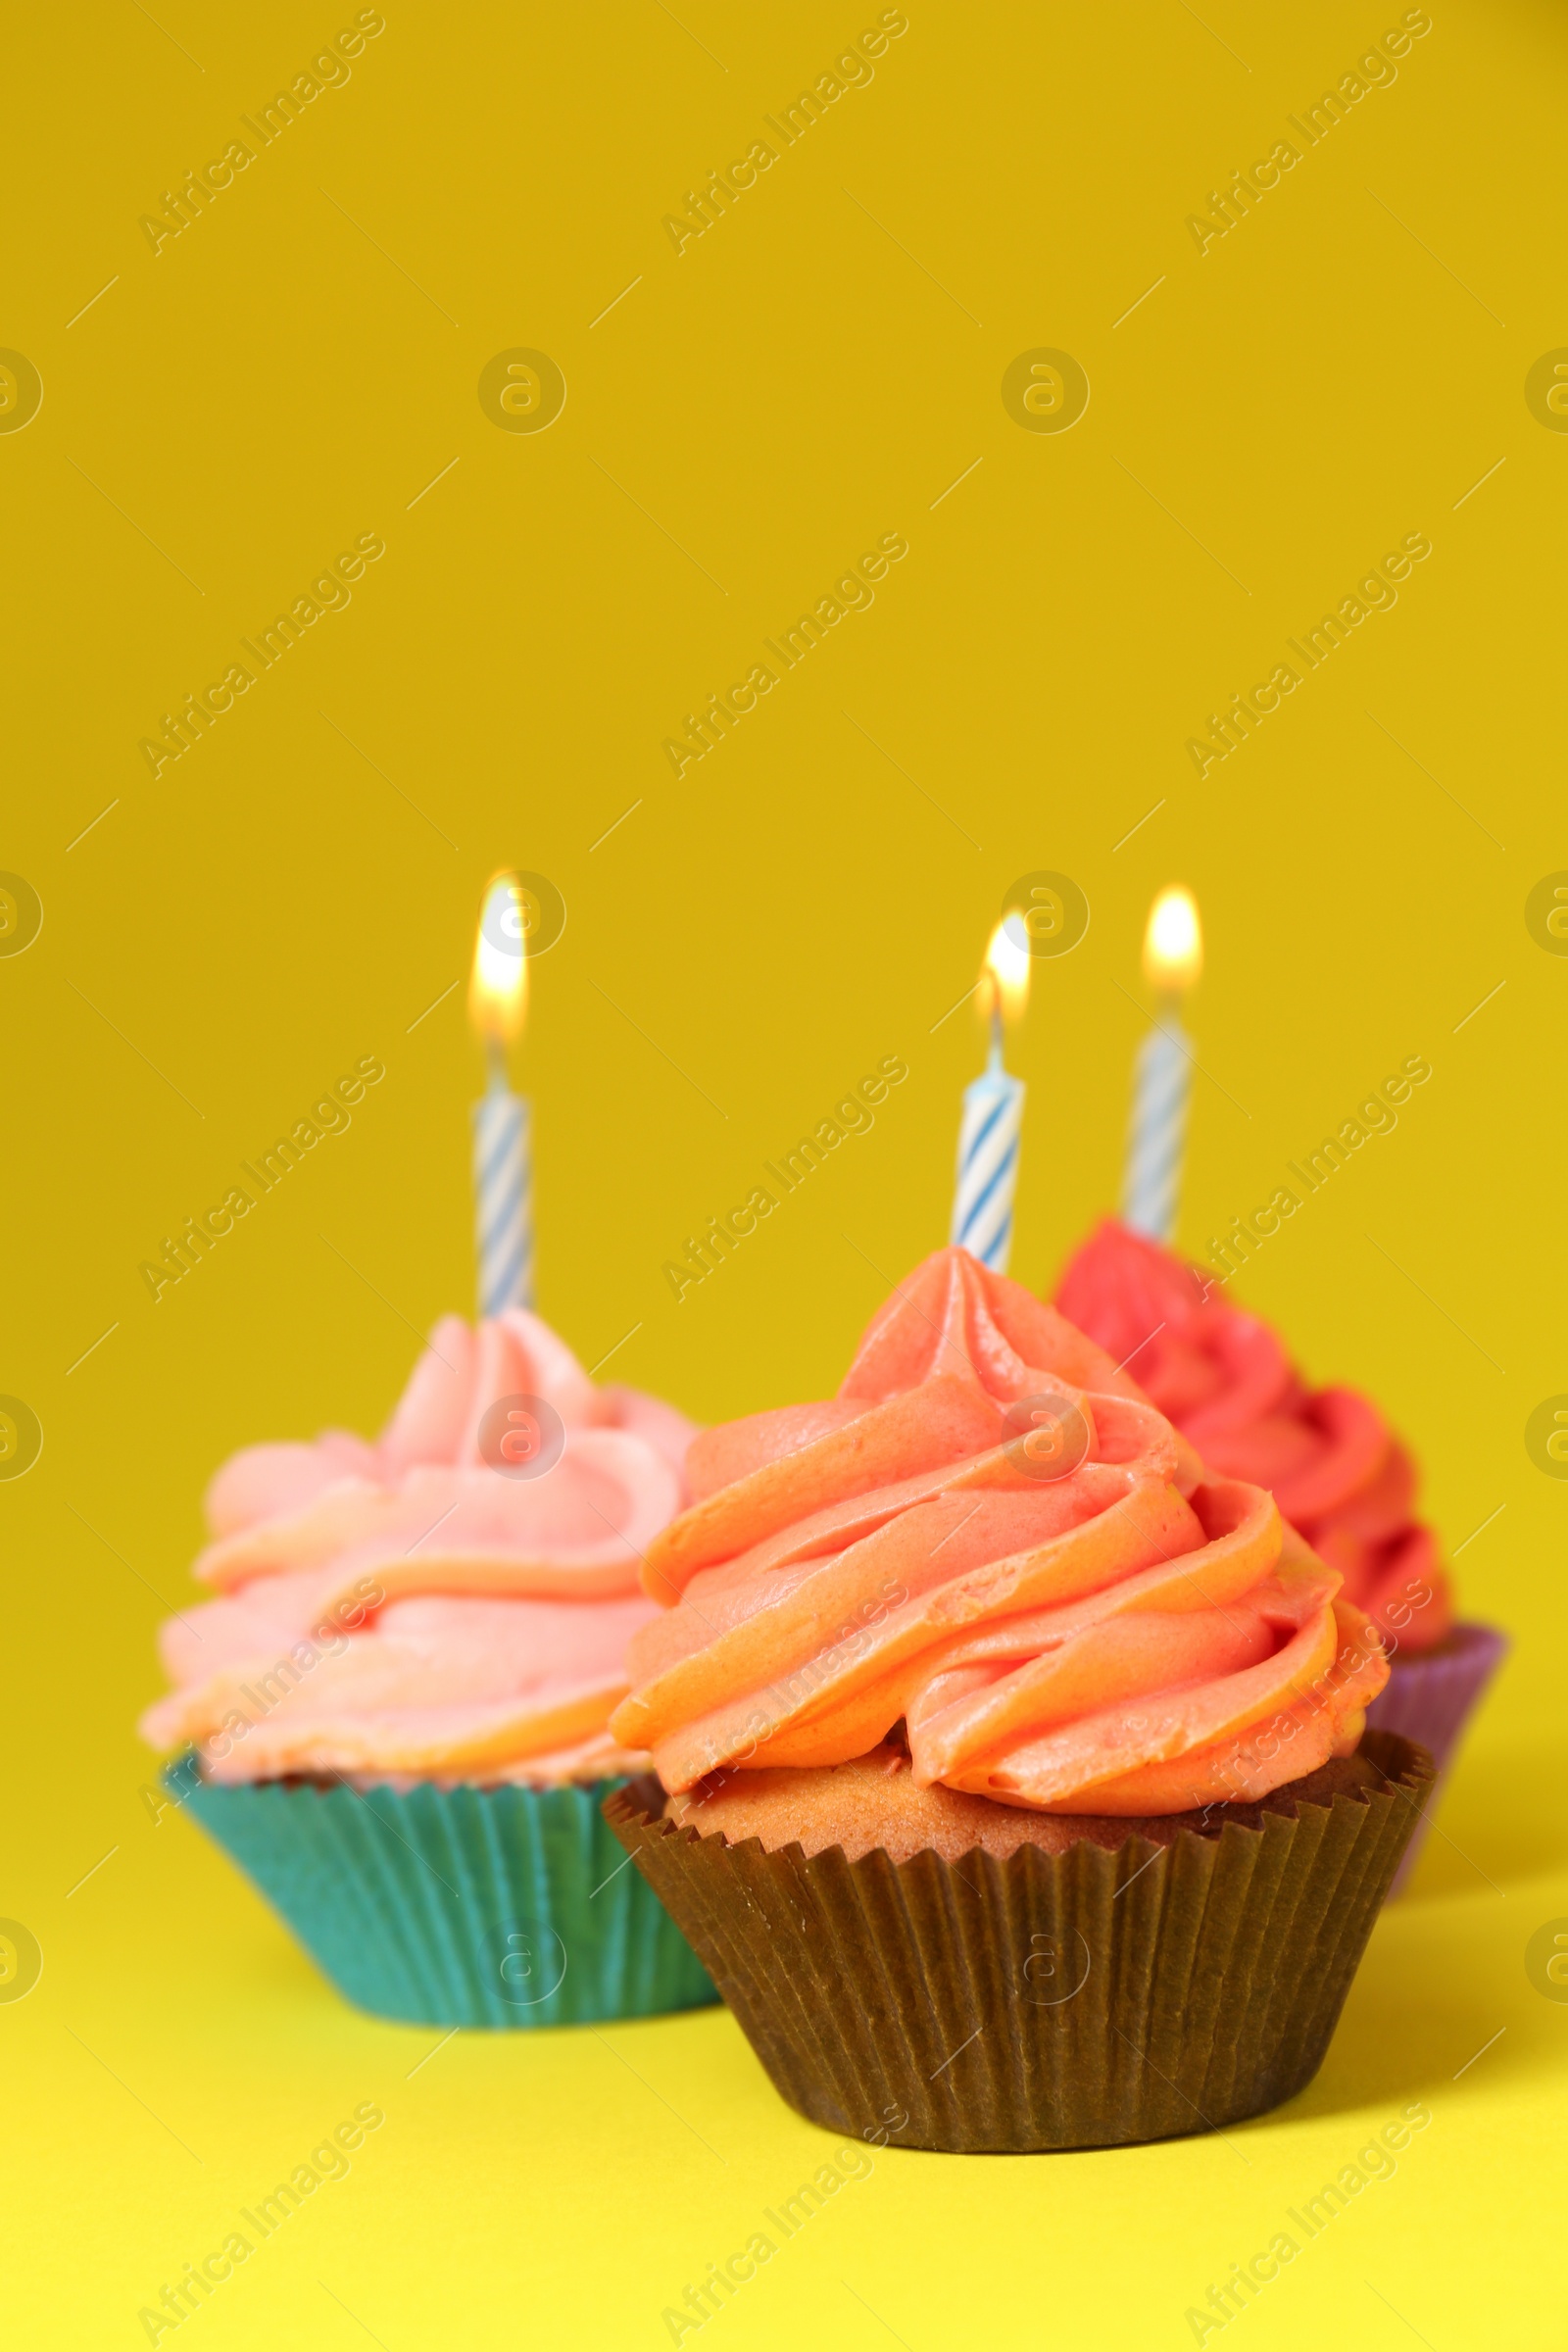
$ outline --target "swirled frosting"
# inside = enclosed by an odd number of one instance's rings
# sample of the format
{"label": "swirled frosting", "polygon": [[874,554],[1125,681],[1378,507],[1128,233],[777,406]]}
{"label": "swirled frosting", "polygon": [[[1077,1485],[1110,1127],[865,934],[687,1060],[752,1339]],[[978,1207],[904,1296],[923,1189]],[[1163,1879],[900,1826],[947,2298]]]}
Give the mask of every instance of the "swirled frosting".
{"label": "swirled frosting", "polygon": [[634,1688],[611,1721],[616,1739],[651,1750],[665,1788],[678,1794],[717,1770],[839,1764],[869,1753],[903,1719],[915,1781],[1058,1813],[1153,1814],[1258,1796],[1353,1747],[1387,1668],[1375,1632],[1257,1486],[1207,1474],[1194,1448],[1094,1343],[1022,1289],[955,1248],[927,1259],[874,1317],[836,1399],[763,1413],[703,1433],[686,1457],[695,1501],[649,1545],[643,1583],[668,1609],[634,1635],[627,1657]]}
{"label": "swirled frosting", "polygon": [[[220,1468],[206,1498],[212,1537],[193,1572],[220,1594],[164,1626],[160,1651],[174,1690],[147,1712],[140,1729],[160,1748],[193,1741],[211,1779],[235,1782],[293,1773],[551,1781],[643,1767],[609,1737],[608,1718],[627,1688],[622,1662],[628,1637],[657,1611],[637,1586],[641,1553],[687,1497],[681,1464],[694,1428],[676,1409],[627,1388],[597,1389],[562,1341],[536,1316],[514,1309],[473,1329],[453,1315],[440,1320],[387,1427],[375,1442],[329,1430],[313,1444],[255,1445]],[[534,1477],[492,1466],[525,1451],[526,1440],[499,1447],[482,1434],[489,1408],[519,1397],[543,1400],[527,1427],[560,1438],[560,1457]]]}
{"label": "swirled frosting", "polygon": [[1154,1243],[1107,1219],[1070,1260],[1058,1285],[1057,1307],[1133,1371],[1140,1385],[1216,1472],[1270,1488],[1283,1515],[1344,1579],[1344,1594],[1371,1615],[1395,1648],[1414,1653],[1429,1648],[1450,1631],[1455,1609],[1432,1530],[1412,1516],[1417,1479],[1411,1458],[1368,1396],[1345,1386],[1310,1390],[1293,1366],[1277,1332],[1225,1297],[1216,1283]]}

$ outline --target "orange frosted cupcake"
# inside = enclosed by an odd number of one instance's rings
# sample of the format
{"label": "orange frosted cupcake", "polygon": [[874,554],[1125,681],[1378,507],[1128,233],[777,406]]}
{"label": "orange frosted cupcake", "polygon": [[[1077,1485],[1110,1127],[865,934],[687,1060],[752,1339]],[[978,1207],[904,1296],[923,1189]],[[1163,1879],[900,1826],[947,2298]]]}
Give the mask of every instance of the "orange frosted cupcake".
{"label": "orange frosted cupcake", "polygon": [[1420,1749],[1363,1728],[1388,1670],[1377,1629],[1255,1484],[1208,1475],[1192,1447],[1096,1345],[1025,1291],[952,1249],[927,1260],[875,1317],[836,1400],[760,1414],[703,1434],[686,1457],[693,1503],[649,1545],[643,1582],[667,1611],[634,1635],[613,1737],[652,1753],[659,1778],[612,1798],[606,1813],[695,1945],[787,2099],[832,2129],[948,2149],[1044,2149],[1155,2137],[1237,2120],[1286,2098],[1314,2073],[1431,1775]]}

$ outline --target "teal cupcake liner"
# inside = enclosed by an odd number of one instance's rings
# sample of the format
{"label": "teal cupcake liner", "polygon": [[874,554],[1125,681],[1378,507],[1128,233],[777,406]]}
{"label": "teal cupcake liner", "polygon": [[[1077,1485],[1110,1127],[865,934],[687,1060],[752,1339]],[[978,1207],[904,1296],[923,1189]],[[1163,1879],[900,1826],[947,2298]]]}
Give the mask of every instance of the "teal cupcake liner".
{"label": "teal cupcake liner", "polygon": [[291,1779],[219,1786],[204,1780],[189,1751],[165,1769],[165,1786],[253,1882],[346,2001],[378,2017],[434,2026],[512,2030],[645,2017],[713,2003],[719,1996],[686,1940],[602,1818],[601,1805],[624,1781],[535,1788],[515,1786],[356,1789],[345,1783]]}

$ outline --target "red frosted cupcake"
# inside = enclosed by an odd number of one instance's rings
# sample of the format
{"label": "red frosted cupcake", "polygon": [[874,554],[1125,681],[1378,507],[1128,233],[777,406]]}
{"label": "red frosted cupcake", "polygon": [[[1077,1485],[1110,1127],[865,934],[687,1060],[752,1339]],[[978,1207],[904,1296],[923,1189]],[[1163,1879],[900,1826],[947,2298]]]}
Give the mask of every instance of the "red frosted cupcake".
{"label": "red frosted cupcake", "polygon": [[1276,2104],[1314,2073],[1431,1774],[1417,1747],[1362,1731],[1388,1671],[1377,1630],[1256,1484],[1217,1475],[1099,1348],[1020,1288],[952,1249],[925,1262],[873,1321],[837,1399],[764,1413],[703,1434],[686,1457],[693,1505],[649,1544],[644,1582],[668,1612],[634,1635],[613,1737],[652,1753],[660,1779],[611,1799],[606,1814],[692,1940],[787,2099],[834,2130],[898,2132],[904,2144],[968,2150],[1084,2146],[1200,2130]]}
{"label": "red frosted cupcake", "polygon": [[1283,1515],[1344,1579],[1344,1592],[1378,1624],[1393,1664],[1389,1685],[1369,1711],[1369,1722],[1419,1740],[1444,1770],[1473,1708],[1507,1647],[1504,1636],[1487,1626],[1457,1622],[1451,1587],[1432,1529],[1415,1516],[1416,1473],[1412,1458],[1369,1397],[1348,1387],[1310,1390],[1293,1365],[1277,1332],[1230,1299],[1210,1277],[1114,1220],[1106,1220],[1069,1261],[1057,1289],[1057,1306],[1125,1367],[1214,1471],[1270,1488]]}

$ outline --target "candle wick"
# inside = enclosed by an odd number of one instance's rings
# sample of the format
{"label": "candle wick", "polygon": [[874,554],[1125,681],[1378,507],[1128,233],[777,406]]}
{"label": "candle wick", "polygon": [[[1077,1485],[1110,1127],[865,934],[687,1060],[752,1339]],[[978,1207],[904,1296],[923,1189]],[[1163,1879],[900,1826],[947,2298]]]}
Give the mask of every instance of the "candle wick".
{"label": "candle wick", "polygon": [[990,1019],[990,1045],[989,1067],[994,1072],[1004,1071],[1004,1031],[999,990],[993,980],[993,998]]}
{"label": "candle wick", "polygon": [[486,1045],[489,1089],[493,1093],[505,1093],[509,1091],[508,1075],[504,1044],[498,1036],[492,1035],[487,1038]]}

